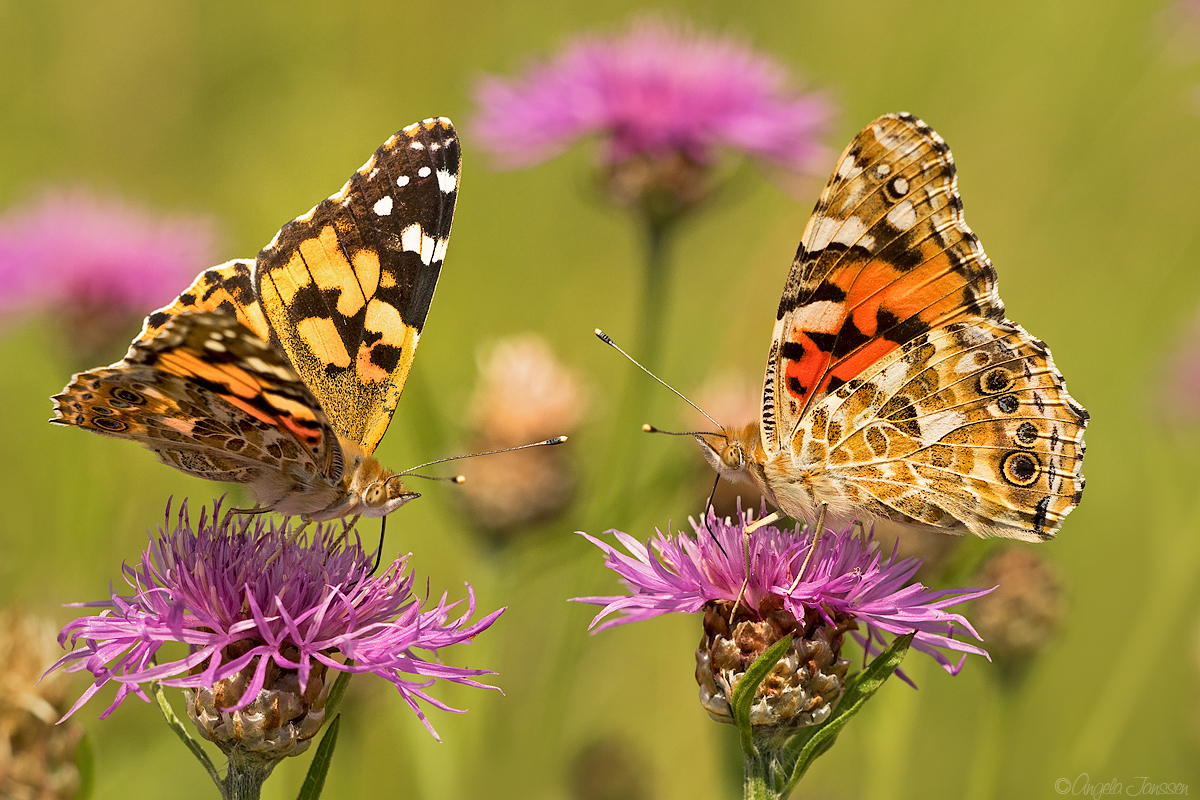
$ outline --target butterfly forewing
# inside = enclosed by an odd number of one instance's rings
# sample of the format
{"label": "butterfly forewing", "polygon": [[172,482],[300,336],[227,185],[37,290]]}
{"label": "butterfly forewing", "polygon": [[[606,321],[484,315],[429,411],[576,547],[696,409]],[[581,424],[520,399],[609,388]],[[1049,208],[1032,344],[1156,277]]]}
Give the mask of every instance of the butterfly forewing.
{"label": "butterfly forewing", "polygon": [[803,414],[829,392],[837,389],[904,342],[941,325],[968,318],[1003,319],[1003,308],[995,288],[995,271],[963,218],[952,157],[943,140],[925,124],[908,114],[882,116],[858,134],[841,156],[805,230],[779,305],[764,388],[763,441],[768,453],[777,451]]}
{"label": "butterfly forewing", "polygon": [[384,143],[338,192],[284,227],[257,258],[253,277],[259,300],[278,344],[319,402],[337,432],[372,453],[385,432],[406,379],[428,313],[446,249],[459,182],[460,151],[456,133],[447,119],[433,119],[407,127]]}

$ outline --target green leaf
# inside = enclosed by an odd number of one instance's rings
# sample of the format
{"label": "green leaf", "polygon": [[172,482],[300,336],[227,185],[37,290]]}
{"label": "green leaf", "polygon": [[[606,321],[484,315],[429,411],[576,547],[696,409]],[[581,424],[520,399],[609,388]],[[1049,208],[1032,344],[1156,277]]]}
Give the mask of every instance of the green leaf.
{"label": "green leaf", "polygon": [[189,732],[179,719],[170,705],[160,684],[154,682],[151,687],[159,709],[169,726],[177,735],[202,765],[220,791],[222,796],[225,797],[225,785],[212,761],[199,742],[191,736]]}
{"label": "green leaf", "polygon": [[734,718],[741,735],[743,753],[748,754],[757,751],[753,742],[753,728],[750,721],[750,715],[757,689],[792,645],[793,636],[789,634],[771,646],[749,666],[733,691],[730,702]]}
{"label": "green leaf", "polygon": [[[325,709],[327,717],[335,715],[338,706],[348,686],[350,680],[353,675],[349,672],[339,671],[327,697]],[[354,661],[348,661],[347,666],[353,665]]]}
{"label": "green leaf", "polygon": [[296,800],[316,800],[320,797],[331,762],[336,744],[340,722],[340,714],[331,721],[322,737]]}
{"label": "green leaf", "polygon": [[75,752],[75,762],[80,775],[80,785],[75,796],[75,800],[90,800],[94,792],[95,778],[95,759],[89,735],[85,733],[81,738]]}
{"label": "green leaf", "polygon": [[845,690],[836,710],[825,723],[795,737],[784,750],[781,760],[785,765],[795,758],[794,766],[782,796],[786,797],[792,790],[816,759],[830,749],[846,724],[895,671],[907,653],[916,632],[914,632],[899,637],[866,667],[847,681]]}

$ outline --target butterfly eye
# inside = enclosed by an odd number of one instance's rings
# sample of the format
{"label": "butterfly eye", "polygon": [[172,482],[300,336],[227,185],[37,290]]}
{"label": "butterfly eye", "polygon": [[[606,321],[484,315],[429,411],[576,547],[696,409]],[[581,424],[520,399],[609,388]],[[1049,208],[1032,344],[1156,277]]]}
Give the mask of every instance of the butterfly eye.
{"label": "butterfly eye", "polygon": [[388,493],[385,484],[376,482],[367,487],[363,494],[363,499],[369,507],[376,508],[382,506],[387,500]]}
{"label": "butterfly eye", "polygon": [[731,444],[722,451],[721,460],[726,467],[733,470],[739,469],[743,466],[744,462],[742,451],[739,445],[735,444]]}

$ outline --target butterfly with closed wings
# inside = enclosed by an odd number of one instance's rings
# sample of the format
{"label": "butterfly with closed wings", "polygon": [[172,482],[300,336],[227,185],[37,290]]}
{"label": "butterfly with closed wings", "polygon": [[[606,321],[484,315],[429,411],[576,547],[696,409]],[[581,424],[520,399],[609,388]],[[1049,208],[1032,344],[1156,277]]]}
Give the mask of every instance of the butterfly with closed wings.
{"label": "butterfly with closed wings", "polygon": [[936,132],[912,114],[883,115],[863,129],[844,151],[806,227],[779,305],[764,380],[760,420],[743,427],[696,435],[708,461],[725,478],[753,483],[778,513],[812,522],[827,510],[833,522],[889,520],[950,532],[1038,541],[1052,538],[1069,512],[1079,503],[1085,481],[1081,473],[1087,412],[1071,398],[1045,344],[1006,317],[996,286],[996,273],[974,233],[966,226],[950,149]]}
{"label": "butterfly with closed wings", "polygon": [[319,521],[351,515],[384,516],[417,496],[372,456],[389,423],[413,361],[445,255],[459,185],[460,147],[450,120],[437,118],[410,125],[387,140],[338,192],[283,227],[253,262],[238,260],[204,271],[174,303],[150,315],[122,362],[75,375],[54,401],[55,423],[141,443],[165,463],[195,477],[248,484],[262,508]]}

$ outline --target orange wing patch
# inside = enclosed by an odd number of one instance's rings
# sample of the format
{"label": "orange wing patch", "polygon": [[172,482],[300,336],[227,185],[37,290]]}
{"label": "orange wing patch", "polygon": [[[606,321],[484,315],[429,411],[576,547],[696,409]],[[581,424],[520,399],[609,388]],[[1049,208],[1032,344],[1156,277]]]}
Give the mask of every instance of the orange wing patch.
{"label": "orange wing patch", "polygon": [[255,294],[252,276],[252,261],[235,260],[206,270],[172,303],[150,314],[135,342],[149,341],[157,336],[171,318],[187,312],[215,311],[234,318],[263,341],[270,341],[270,329]]}
{"label": "orange wing patch", "polygon": [[764,389],[763,438],[768,451],[775,452],[782,443],[775,424],[789,433],[808,409],[899,346],[928,331],[957,320],[985,318],[1003,319],[1003,306],[995,289],[995,272],[974,235],[963,220],[952,157],[940,137],[912,115],[888,115],[867,126],[846,149],[807,226],[781,299]]}

